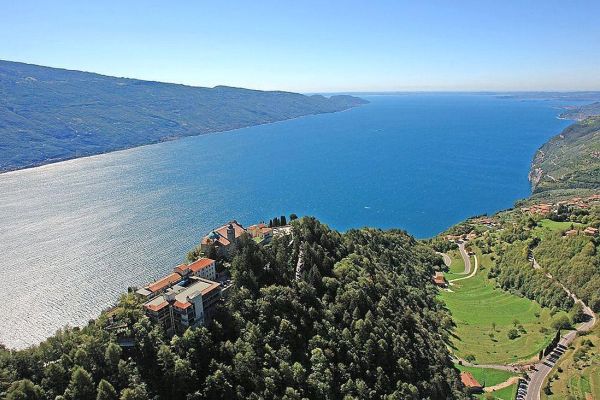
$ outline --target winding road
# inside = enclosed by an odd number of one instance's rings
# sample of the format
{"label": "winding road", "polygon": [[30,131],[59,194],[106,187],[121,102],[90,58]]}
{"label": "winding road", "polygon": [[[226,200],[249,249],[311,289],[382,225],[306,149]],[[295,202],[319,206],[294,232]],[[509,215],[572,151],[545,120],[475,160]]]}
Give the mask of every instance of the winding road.
{"label": "winding road", "polygon": [[[525,383],[526,387],[521,387],[516,399],[533,400],[540,400],[542,386],[546,378],[552,370],[555,364],[576,337],[579,332],[584,332],[589,330],[596,324],[596,317],[592,310],[572,293],[563,285],[558,282],[566,293],[576,302],[582,304],[585,314],[589,316],[589,320],[579,326],[575,331],[571,331],[564,335],[555,349],[548,355],[535,365],[535,369],[533,373],[529,375],[529,382]],[[533,257],[531,257],[532,265],[535,269],[541,269],[541,267]],[[549,279],[553,279],[552,275],[545,273]]]}
{"label": "winding road", "polygon": [[[522,382],[518,389],[517,400],[540,400],[542,385],[556,363],[580,332],[584,332],[590,330],[595,325],[597,318],[592,309],[578,298],[561,283],[556,281],[571,298],[576,302],[582,304],[584,312],[589,317],[588,321],[581,324],[576,330],[570,331],[563,336],[554,350],[549,354],[533,366],[533,373],[529,374],[528,379]],[[460,252],[465,264],[465,273],[469,276],[449,280],[450,283],[470,278],[476,274],[478,267],[478,260],[475,255],[475,266],[473,271],[469,274],[471,267],[471,260],[465,248],[464,242],[458,242]],[[515,372],[524,370],[528,365],[489,365],[473,364],[461,359],[456,359],[462,361],[462,365],[484,368],[490,368]],[[534,269],[543,269],[531,254],[529,258]],[[554,277],[548,273],[544,273],[548,278],[554,280]]]}
{"label": "winding road", "polygon": [[444,263],[447,267],[450,267],[451,263],[451,258],[448,254],[440,252],[436,252],[437,254],[442,256]]}
{"label": "winding road", "polygon": [[458,244],[459,250],[462,257],[464,261],[465,266],[464,267],[464,274],[469,274],[471,270],[471,261],[469,256],[465,248],[465,245],[463,241],[459,241]]}
{"label": "winding road", "polygon": [[464,261],[465,267],[463,274],[470,274],[468,276],[452,279],[447,282],[451,283],[473,277],[477,273],[478,267],[478,260],[476,254],[474,257],[475,263],[475,267],[471,273],[471,260],[469,255],[465,248],[464,244],[461,240],[458,244],[461,255]]}

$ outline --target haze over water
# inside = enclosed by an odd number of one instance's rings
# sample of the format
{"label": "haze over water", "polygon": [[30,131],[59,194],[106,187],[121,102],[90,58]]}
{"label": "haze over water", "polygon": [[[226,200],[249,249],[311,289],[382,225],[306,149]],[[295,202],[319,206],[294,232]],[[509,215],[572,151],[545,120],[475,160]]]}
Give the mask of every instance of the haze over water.
{"label": "haze over water", "polygon": [[129,286],[140,285],[165,273],[178,263],[208,230],[233,218],[246,225],[283,214],[314,215],[338,230],[365,226],[404,228],[417,237],[429,237],[471,215],[494,212],[512,206],[515,200],[529,195],[527,175],[532,155],[540,145],[571,123],[556,118],[560,103],[552,101],[526,101],[481,95],[433,94],[412,94],[393,96],[367,96],[368,105],[340,113],[320,115],[212,135],[200,136],[0,175],[0,293],[4,294],[0,315],[0,342],[12,347],[22,347],[39,342],[65,324],[81,325],[114,302]]}

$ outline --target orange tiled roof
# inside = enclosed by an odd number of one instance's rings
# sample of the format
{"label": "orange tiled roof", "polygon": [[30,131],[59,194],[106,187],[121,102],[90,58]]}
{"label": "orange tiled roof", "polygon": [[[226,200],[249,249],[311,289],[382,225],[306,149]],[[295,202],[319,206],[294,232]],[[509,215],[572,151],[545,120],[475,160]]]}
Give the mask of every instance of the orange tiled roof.
{"label": "orange tiled roof", "polygon": [[151,284],[147,287],[149,291],[156,292],[162,290],[173,284],[177,282],[181,279],[181,276],[177,273],[174,272],[162,278]]}
{"label": "orange tiled roof", "polygon": [[[234,220],[214,230],[208,235],[204,236],[201,241],[202,244],[219,244],[225,246],[229,246],[230,242],[227,238],[227,230],[230,224],[234,229],[235,238],[240,237],[246,230],[238,223]],[[211,238],[211,234],[214,232],[216,234],[216,238]]]}
{"label": "orange tiled roof", "polygon": [[191,271],[196,272],[197,272],[209,266],[213,263],[215,262],[215,260],[208,258],[201,258],[196,261],[192,263],[187,266]]}
{"label": "orange tiled roof", "polygon": [[175,301],[174,303],[174,307],[184,310],[191,306],[191,303],[187,302],[184,303],[179,301]]}
{"label": "orange tiled roof", "polygon": [[474,387],[482,387],[479,383],[473,376],[470,372],[463,371],[462,373],[461,371],[461,380],[464,386],[471,388]]}
{"label": "orange tiled roof", "polygon": [[169,304],[165,301],[164,301],[157,305],[153,304],[149,304],[145,305],[146,308],[152,311],[156,311],[155,312],[159,311],[168,305]]}
{"label": "orange tiled roof", "polygon": [[180,274],[180,275],[184,275],[184,274],[187,268],[188,270],[188,265],[186,264],[180,264],[174,268],[174,271]]}
{"label": "orange tiled roof", "polygon": [[247,230],[253,238],[254,237],[261,236],[265,236],[271,234],[272,234],[273,229],[268,227],[267,225],[263,223],[259,223],[248,227]]}
{"label": "orange tiled roof", "polygon": [[267,228],[267,226],[266,224],[261,222],[257,224],[249,226],[247,229],[249,230],[260,229]]}

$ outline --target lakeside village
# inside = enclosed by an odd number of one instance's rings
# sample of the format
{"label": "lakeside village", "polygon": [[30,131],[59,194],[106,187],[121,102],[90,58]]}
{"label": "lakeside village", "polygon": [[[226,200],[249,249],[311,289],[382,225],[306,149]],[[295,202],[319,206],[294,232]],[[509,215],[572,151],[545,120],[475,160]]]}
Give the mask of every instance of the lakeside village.
{"label": "lakeside village", "polygon": [[[518,208],[521,213],[534,217],[543,218],[549,218],[553,216],[568,215],[576,214],[580,211],[584,210],[588,210],[594,205],[600,204],[600,194],[595,194],[587,197],[576,197],[551,203],[543,203],[535,204]],[[495,217],[481,216],[466,220],[471,224],[480,226],[488,230],[503,230],[503,223]],[[595,237],[599,236],[600,232],[598,228],[590,226],[584,227],[580,227],[573,226],[569,229],[562,231],[562,237],[571,237],[581,235]],[[462,243],[466,244],[475,240],[481,235],[474,230],[457,234],[449,234],[444,236],[444,239],[457,244]],[[443,272],[438,271],[432,276],[432,280],[435,285],[443,289],[448,288],[449,284],[445,277]],[[468,250],[467,252],[469,256],[475,254]]]}
{"label": "lakeside village", "polygon": [[[235,249],[237,239],[244,234],[248,234],[255,241],[260,244],[267,245],[274,236],[291,234],[291,226],[286,223],[286,219],[283,217],[270,221],[269,225],[262,222],[245,228],[235,220],[213,230],[201,239],[199,248],[201,257],[188,264],[184,263],[174,267],[172,272],[167,275],[136,290],[135,293],[145,301],[143,305],[145,314],[155,323],[160,324],[168,335],[180,334],[190,327],[196,327],[209,322],[214,314],[215,308],[219,301],[227,295],[228,290],[231,286],[231,281],[227,269],[217,272],[217,262],[228,260]],[[296,219],[293,214],[290,219]]]}

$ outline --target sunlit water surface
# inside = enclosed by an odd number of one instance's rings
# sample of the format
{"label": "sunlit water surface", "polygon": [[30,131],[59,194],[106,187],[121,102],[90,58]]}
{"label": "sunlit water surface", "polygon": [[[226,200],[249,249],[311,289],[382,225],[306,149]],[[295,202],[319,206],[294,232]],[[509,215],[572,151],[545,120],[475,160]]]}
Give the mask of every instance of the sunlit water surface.
{"label": "sunlit water surface", "polygon": [[184,258],[185,253],[211,228],[233,218],[246,225],[281,214],[314,215],[338,230],[366,226],[403,228],[418,237],[428,237],[469,216],[505,209],[529,193],[527,174],[530,161],[537,147],[570,123],[556,119],[559,103],[548,101],[524,101],[480,95],[415,95],[369,96],[370,104],[346,112],[313,116],[283,122],[159,144],[0,175],[0,342],[12,347],[22,347],[39,342],[66,324],[81,325],[114,302],[129,286],[142,284],[165,273]]}

